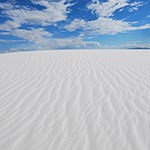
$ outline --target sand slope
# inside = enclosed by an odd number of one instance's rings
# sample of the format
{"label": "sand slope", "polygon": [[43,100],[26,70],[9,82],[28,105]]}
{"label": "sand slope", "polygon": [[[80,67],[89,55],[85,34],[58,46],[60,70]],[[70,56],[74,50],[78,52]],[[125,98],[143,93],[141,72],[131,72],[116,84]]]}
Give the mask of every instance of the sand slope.
{"label": "sand slope", "polygon": [[150,52],[146,51],[46,51],[40,52],[23,52],[0,55],[0,150],[149,150],[150,148]]}

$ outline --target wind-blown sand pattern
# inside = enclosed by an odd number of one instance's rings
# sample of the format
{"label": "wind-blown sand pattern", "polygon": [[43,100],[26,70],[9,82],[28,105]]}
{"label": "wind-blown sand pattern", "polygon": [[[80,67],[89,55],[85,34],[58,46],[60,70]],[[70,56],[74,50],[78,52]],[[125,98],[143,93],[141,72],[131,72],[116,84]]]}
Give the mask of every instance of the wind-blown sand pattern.
{"label": "wind-blown sand pattern", "polygon": [[0,150],[149,150],[150,148],[150,52],[146,51],[94,51],[52,51],[30,52],[20,52],[0,55]]}

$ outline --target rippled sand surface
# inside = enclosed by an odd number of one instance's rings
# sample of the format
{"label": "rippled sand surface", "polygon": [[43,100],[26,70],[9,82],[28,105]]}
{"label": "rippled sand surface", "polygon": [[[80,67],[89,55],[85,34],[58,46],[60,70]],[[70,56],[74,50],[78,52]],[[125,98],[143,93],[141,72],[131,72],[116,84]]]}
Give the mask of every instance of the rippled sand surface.
{"label": "rippled sand surface", "polygon": [[85,50],[81,51],[50,51],[28,52],[20,52],[0,55],[0,150],[150,150],[150,51],[135,51],[116,50],[111,51],[103,50],[98,51],[94,50],[89,51]]}

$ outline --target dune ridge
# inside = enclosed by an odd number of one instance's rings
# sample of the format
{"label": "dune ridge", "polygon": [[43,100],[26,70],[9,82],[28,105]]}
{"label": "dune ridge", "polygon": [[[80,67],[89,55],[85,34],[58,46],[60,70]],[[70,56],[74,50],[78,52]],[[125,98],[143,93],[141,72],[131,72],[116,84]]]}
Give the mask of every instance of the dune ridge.
{"label": "dune ridge", "polygon": [[0,150],[149,150],[150,148],[150,52],[145,50],[141,51],[127,51],[123,50],[113,51],[84,50],[82,51],[42,51],[13,53],[0,55]]}

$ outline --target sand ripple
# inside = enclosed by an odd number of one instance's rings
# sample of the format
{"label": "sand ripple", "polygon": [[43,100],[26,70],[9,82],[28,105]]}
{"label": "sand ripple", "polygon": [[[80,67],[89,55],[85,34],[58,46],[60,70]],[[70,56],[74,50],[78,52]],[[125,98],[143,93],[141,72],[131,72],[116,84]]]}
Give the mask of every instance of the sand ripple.
{"label": "sand ripple", "polygon": [[150,52],[142,51],[55,51],[46,51],[44,52],[25,52],[0,55],[0,150],[149,150],[150,148]]}

